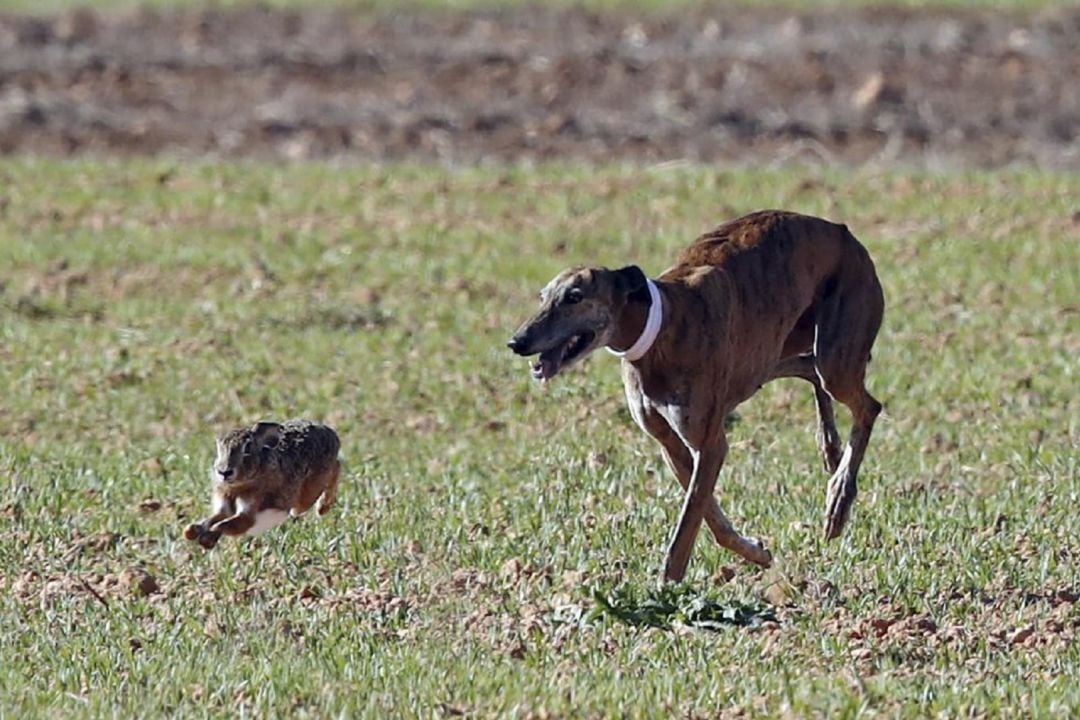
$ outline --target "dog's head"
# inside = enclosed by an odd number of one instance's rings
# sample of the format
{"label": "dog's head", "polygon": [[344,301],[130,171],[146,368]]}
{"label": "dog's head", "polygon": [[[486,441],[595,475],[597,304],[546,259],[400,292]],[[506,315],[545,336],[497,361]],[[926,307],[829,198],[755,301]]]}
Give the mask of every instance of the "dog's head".
{"label": "dog's head", "polygon": [[597,348],[609,344],[623,309],[630,299],[648,295],[646,276],[638,266],[629,266],[616,270],[601,268],[571,268],[560,273],[540,292],[540,306],[536,313],[521,325],[508,343],[511,350],[522,356],[540,355],[532,368],[533,377],[540,380],[550,379]]}

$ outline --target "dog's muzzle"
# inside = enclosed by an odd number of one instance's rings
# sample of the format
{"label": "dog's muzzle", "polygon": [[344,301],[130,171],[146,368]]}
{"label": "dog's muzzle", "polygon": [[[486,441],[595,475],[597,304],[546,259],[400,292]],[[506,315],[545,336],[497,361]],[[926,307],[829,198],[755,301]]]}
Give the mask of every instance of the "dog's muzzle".
{"label": "dog's muzzle", "polygon": [[526,357],[539,354],[531,369],[534,378],[541,381],[546,381],[557,375],[564,366],[571,364],[577,360],[593,347],[596,333],[591,331],[585,331],[570,336],[555,344],[542,349],[524,333],[520,333],[509,340],[507,345],[515,354]]}
{"label": "dog's muzzle", "polygon": [[507,343],[507,347],[517,355],[528,355],[528,345],[524,337],[514,335]]}

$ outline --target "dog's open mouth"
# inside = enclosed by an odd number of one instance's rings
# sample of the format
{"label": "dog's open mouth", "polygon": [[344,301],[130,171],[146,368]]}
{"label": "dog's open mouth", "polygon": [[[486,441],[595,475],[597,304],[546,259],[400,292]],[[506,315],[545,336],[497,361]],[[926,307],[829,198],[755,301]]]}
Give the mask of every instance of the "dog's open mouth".
{"label": "dog's open mouth", "polygon": [[532,374],[535,379],[544,381],[553,377],[566,365],[577,359],[591,346],[595,336],[595,332],[587,331],[580,334],[574,335],[564,342],[540,354],[537,362],[532,365]]}

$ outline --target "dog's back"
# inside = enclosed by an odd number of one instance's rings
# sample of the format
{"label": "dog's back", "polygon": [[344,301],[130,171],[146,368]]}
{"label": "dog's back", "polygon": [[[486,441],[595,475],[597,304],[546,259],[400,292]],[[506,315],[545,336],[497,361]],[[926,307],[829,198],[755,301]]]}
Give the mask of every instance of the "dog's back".
{"label": "dog's back", "polygon": [[834,288],[851,277],[876,278],[872,262],[866,250],[844,225],[788,211],[762,210],[734,219],[699,237],[682,252],[675,264],[660,276],[660,280],[698,286],[719,282],[729,286],[732,302],[741,308],[740,316],[755,318],[794,314],[793,321]]}
{"label": "dog's back", "polygon": [[851,243],[860,245],[845,226],[818,218],[781,210],[763,210],[737,218],[703,234],[684,250],[674,265],[661,276],[664,280],[677,280],[693,273],[694,269],[708,266],[725,268],[733,276],[765,279],[775,285],[777,268],[811,265],[816,271],[811,275],[820,276],[835,268],[838,260]]}

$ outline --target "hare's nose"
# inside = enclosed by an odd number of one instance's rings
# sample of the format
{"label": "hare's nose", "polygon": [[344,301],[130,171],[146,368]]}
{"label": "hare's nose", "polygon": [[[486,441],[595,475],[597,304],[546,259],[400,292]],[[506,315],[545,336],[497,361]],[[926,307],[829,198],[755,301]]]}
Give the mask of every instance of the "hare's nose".
{"label": "hare's nose", "polygon": [[233,475],[234,471],[232,468],[220,470],[218,472],[222,478],[228,478]]}

